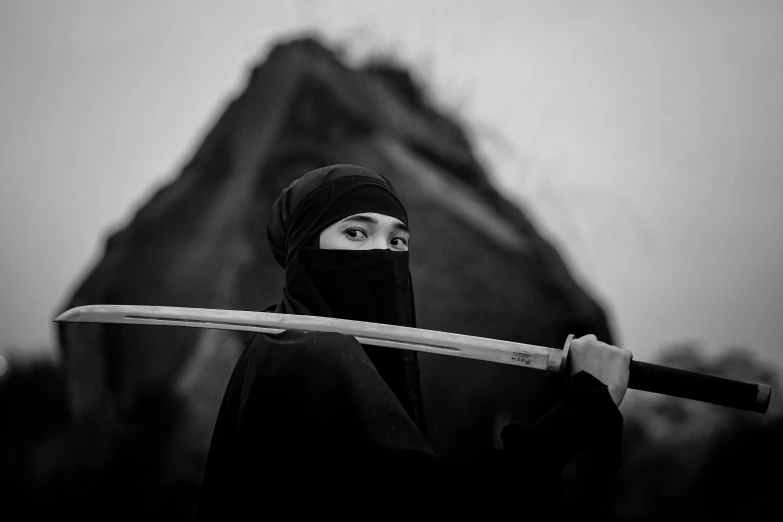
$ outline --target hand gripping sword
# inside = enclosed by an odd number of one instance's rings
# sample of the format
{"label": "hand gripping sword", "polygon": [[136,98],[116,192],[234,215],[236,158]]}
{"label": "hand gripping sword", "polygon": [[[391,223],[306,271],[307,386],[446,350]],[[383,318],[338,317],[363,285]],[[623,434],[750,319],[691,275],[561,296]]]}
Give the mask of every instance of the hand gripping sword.
{"label": "hand gripping sword", "polygon": [[[69,309],[58,316],[56,322],[102,323],[175,326],[257,332],[268,334],[276,334],[288,330],[332,332],[353,336],[363,344],[475,359],[542,370],[567,376],[568,354],[573,335],[569,335],[562,350],[558,349],[480,337],[407,327],[321,317],[248,311],[156,306],[112,305],[87,305]],[[750,383],[632,360],[630,364],[629,388],[695,400],[739,409],[766,413],[771,397],[771,386],[764,384]]]}

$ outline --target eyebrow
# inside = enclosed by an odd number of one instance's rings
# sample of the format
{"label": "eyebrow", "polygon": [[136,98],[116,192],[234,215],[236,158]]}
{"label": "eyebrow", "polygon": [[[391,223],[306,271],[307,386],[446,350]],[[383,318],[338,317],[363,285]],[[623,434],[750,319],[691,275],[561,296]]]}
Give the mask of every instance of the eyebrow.
{"label": "eyebrow", "polygon": [[[368,223],[378,225],[379,221],[371,216],[359,215],[354,215],[343,219],[341,222],[350,221],[355,221]],[[399,223],[393,223],[392,228],[411,234],[409,228],[405,224],[397,222]]]}

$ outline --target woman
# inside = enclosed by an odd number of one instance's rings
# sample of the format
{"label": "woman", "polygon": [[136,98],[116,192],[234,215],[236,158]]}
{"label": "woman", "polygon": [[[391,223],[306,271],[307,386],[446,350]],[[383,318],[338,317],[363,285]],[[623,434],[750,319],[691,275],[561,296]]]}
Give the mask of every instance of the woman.
{"label": "woman", "polygon": [[[223,400],[212,439],[202,490],[198,516],[205,520],[276,505],[322,513],[344,505],[356,506],[370,501],[391,507],[415,498],[453,507],[470,500],[503,497],[498,487],[516,484],[507,494],[537,498],[537,504],[556,501],[560,469],[589,446],[605,453],[611,467],[619,465],[619,442],[623,419],[617,408],[626,392],[630,352],[600,343],[591,335],[572,342],[570,376],[558,405],[530,426],[510,425],[503,430],[504,449],[482,454],[470,468],[452,469],[434,455],[427,441],[415,352],[360,345],[353,337],[330,333],[287,331],[277,335],[254,335],[236,365]],[[275,311],[415,327],[415,309],[408,263],[409,230],[407,213],[390,183],[372,170],[352,165],[336,165],[311,171],[284,190],[273,206],[266,236],[274,257],[286,272],[283,296]],[[452,497],[455,486],[468,484],[472,495]],[[307,501],[315,496],[322,500],[317,506]]]}

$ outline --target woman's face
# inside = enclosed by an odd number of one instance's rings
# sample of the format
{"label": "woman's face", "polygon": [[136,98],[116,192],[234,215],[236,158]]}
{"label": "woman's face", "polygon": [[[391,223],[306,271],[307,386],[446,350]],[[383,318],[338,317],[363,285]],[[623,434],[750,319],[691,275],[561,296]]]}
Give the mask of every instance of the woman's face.
{"label": "woman's face", "polygon": [[319,238],[319,245],[320,249],[351,250],[387,249],[395,251],[407,251],[410,235],[408,227],[399,220],[387,215],[376,213],[360,213],[345,218],[333,224],[322,231]]}

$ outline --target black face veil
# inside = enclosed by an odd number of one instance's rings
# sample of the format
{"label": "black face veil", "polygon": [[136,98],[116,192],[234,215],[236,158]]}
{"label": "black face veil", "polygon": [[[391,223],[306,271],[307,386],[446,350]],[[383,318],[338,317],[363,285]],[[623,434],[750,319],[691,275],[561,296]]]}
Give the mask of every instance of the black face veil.
{"label": "black face veil", "polygon": [[[267,229],[267,238],[275,259],[287,271],[282,300],[276,308],[276,312],[321,316],[415,327],[415,311],[408,253],[385,250],[322,250],[315,246],[322,230],[345,217],[364,212],[372,212],[393,216],[408,225],[407,214],[391,184],[372,170],[352,165],[335,165],[310,172],[287,187],[272,207],[272,213]],[[423,423],[417,361],[415,352],[369,346],[364,346],[365,352],[414,422],[423,430]]]}

